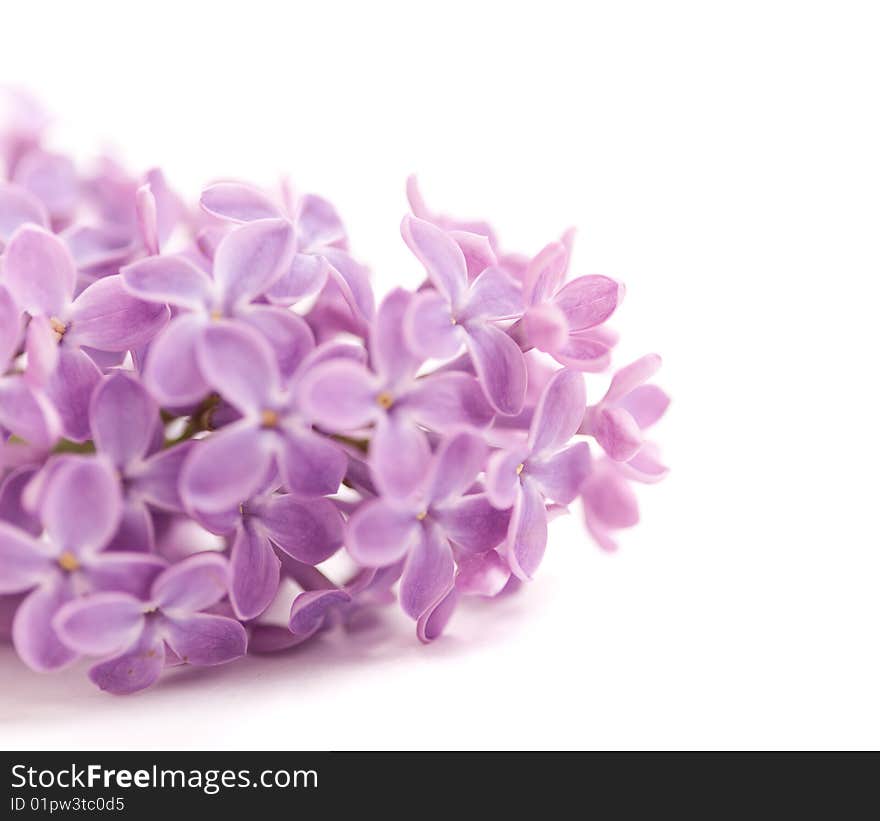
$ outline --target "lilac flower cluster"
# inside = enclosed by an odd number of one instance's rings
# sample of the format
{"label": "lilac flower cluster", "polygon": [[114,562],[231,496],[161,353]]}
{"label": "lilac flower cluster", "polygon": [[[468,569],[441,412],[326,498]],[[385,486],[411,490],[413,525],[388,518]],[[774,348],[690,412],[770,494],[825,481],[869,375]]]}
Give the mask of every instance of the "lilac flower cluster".
{"label": "lilac flower cluster", "polygon": [[329,201],[282,187],[276,196],[237,182],[220,182],[203,190],[198,207],[188,208],[156,169],[138,178],[107,158],[88,174],[45,146],[45,120],[30,102],[19,98],[0,138],[0,468],[0,624],[25,664],[37,671],[57,670],[85,655],[96,659],[89,676],[103,690],[128,694],[153,684],[168,664],[215,665],[246,654],[289,648],[372,607],[398,600],[424,642],[439,636],[463,596],[494,597],[533,577],[545,553],[549,521],[581,499],[588,530],[605,550],[615,548],[614,533],[639,518],[632,482],[656,482],[667,472],[644,432],[665,412],[669,398],[650,382],[661,361],[651,354],[616,371],[603,398],[588,405],[584,374],[608,370],[616,337],[605,325],[622,300],[622,286],[604,275],[568,277],[571,231],[531,258],[504,252],[490,226],[430,212],[411,179],[402,233],[422,283],[414,292],[397,288],[375,305],[368,269],[351,254],[342,221]]}

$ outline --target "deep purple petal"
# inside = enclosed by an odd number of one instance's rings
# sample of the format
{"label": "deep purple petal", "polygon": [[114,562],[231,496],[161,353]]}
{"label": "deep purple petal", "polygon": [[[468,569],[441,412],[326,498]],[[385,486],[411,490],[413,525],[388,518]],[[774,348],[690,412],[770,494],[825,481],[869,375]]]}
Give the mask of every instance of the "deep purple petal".
{"label": "deep purple petal", "polygon": [[53,626],[60,640],[78,654],[93,655],[104,655],[116,652],[128,647],[138,640],[145,627],[144,603],[125,593],[109,592],[94,594],[69,602],[58,610],[53,620]]}
{"label": "deep purple petal", "polygon": [[347,604],[353,599],[347,591],[340,589],[329,589],[305,592],[298,595],[292,604],[289,622],[289,628],[292,633],[302,636],[311,635],[322,627],[329,611]]}
{"label": "deep purple petal", "polygon": [[413,513],[398,509],[382,499],[376,499],[365,503],[354,513],[348,523],[345,542],[350,555],[359,563],[368,567],[379,567],[391,565],[400,560],[419,537],[418,521]]}
{"label": "deep purple petal", "polygon": [[147,453],[153,437],[155,427],[159,422],[159,407],[140,382],[133,377],[121,372],[117,372],[104,378],[94,391],[90,405],[90,428],[97,448],[114,463],[118,469],[123,470],[129,465],[142,459]]}
{"label": "deep purple petal", "polygon": [[325,499],[299,500],[290,495],[275,495],[258,505],[252,512],[257,517],[262,528],[271,540],[287,553],[299,561],[311,565],[316,565],[330,557],[341,547],[343,539],[343,521],[340,512],[333,503]]}
{"label": "deep purple petal", "polygon": [[534,455],[557,450],[568,442],[576,433],[583,420],[586,404],[586,393],[583,376],[578,372],[561,368],[551,379],[545,388],[538,402],[529,432],[529,445]]}
{"label": "deep purple petal", "polygon": [[15,231],[6,248],[3,258],[3,282],[20,308],[32,314],[63,317],[71,300],[76,280],[76,265],[64,242],[48,231],[35,225],[24,225]]}
{"label": "deep purple petal", "polygon": [[187,506],[208,513],[217,513],[225,511],[251,498],[261,486],[272,461],[274,451],[273,434],[261,431],[248,422],[243,421],[229,426],[209,437],[195,447],[183,466],[180,479],[180,494]]}
{"label": "deep purple petal", "polygon": [[148,257],[125,266],[120,272],[125,287],[134,296],[146,301],[177,306],[192,311],[200,312],[209,309],[213,299],[214,284],[207,274],[183,256],[168,255]]}
{"label": "deep purple petal", "polygon": [[486,551],[499,545],[506,537],[511,514],[509,510],[500,510],[492,505],[485,494],[464,496],[453,504],[432,510],[432,517],[441,527],[448,538],[457,545],[469,552],[477,553]]}
{"label": "deep purple petal", "polygon": [[166,617],[163,627],[163,633],[168,644],[184,663],[201,666],[208,666],[226,663],[245,655],[247,646],[247,635],[243,626],[236,620],[222,616],[200,613],[185,617]]}
{"label": "deep purple petal", "polygon": [[521,488],[514,505],[510,523],[509,540],[506,555],[514,574],[522,580],[530,579],[539,565],[544,554],[547,541],[547,517],[544,500],[536,484],[527,480],[521,483]]}
{"label": "deep purple petal", "polygon": [[278,589],[281,563],[277,557],[268,539],[259,528],[245,525],[237,530],[233,544],[230,559],[231,581],[229,595],[236,614],[239,618],[247,620],[254,618],[264,611],[272,601]]}
{"label": "deep purple petal", "polygon": [[401,580],[400,591],[400,601],[402,609],[413,619],[418,619],[433,605],[449,592],[453,585],[455,569],[452,551],[448,542],[439,528],[429,525],[420,528],[420,535],[408,556]]}
{"label": "deep purple petal", "polygon": [[402,222],[401,231],[404,240],[414,254],[424,266],[431,280],[453,305],[458,305],[464,294],[467,284],[467,263],[459,245],[445,232],[431,223],[408,215]]}
{"label": "deep purple petal", "polygon": [[60,641],[52,626],[54,616],[62,606],[75,597],[69,580],[58,575],[30,593],[19,606],[14,616],[12,632],[14,646],[19,656],[28,667],[39,672],[56,670],[72,662],[77,654]]}
{"label": "deep purple petal", "polygon": [[205,609],[219,602],[226,594],[228,589],[229,571],[226,559],[218,553],[209,551],[193,555],[164,570],[156,579],[152,585],[151,598],[163,611],[186,612],[193,612]]}
{"label": "deep purple petal", "polygon": [[476,371],[488,399],[494,408],[500,413],[508,415],[516,415],[522,410],[527,384],[527,371],[523,355],[516,343],[502,330],[486,322],[475,321],[468,323],[466,341]]}
{"label": "deep purple petal", "polygon": [[285,219],[265,219],[246,223],[230,232],[220,243],[214,257],[214,278],[224,305],[228,308],[249,302],[266,291],[289,267],[292,261],[295,245],[292,225]]}

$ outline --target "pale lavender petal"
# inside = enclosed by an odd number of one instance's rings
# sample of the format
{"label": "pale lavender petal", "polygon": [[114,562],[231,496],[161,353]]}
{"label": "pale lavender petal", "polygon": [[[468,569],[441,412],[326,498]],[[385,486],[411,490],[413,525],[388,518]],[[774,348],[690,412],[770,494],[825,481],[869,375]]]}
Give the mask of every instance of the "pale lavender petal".
{"label": "pale lavender petal", "polygon": [[147,354],[143,377],[145,385],[163,406],[182,407],[196,403],[208,393],[210,388],[200,369],[195,348],[207,324],[203,316],[193,315],[178,315],[151,343]]}
{"label": "pale lavender petal", "polygon": [[27,361],[25,375],[29,383],[42,388],[48,384],[52,375],[58,364],[60,354],[57,334],[53,329],[51,320],[44,316],[37,316],[32,318],[28,324],[26,335],[26,351]]}
{"label": "pale lavender petal", "polygon": [[153,521],[150,513],[143,502],[134,498],[126,498],[123,503],[121,520],[116,532],[105,548],[109,551],[136,551],[151,552],[155,546],[155,534]]}
{"label": "pale lavender petal", "polygon": [[583,372],[600,373],[606,370],[610,363],[611,347],[606,339],[597,337],[594,330],[569,335],[566,342],[561,348],[549,351],[556,361],[569,368]]}
{"label": "pale lavender petal", "polygon": [[125,593],[109,592],[94,594],[69,602],[58,610],[53,620],[53,626],[60,640],[77,653],[87,655],[107,655],[128,647],[138,640],[145,627],[144,603]]}
{"label": "pale lavender petal", "polygon": [[[42,525],[34,514],[24,506],[24,491],[37,472],[35,467],[22,467],[14,470],[6,475],[0,483],[0,522],[5,522],[33,536],[39,536],[42,531]],[[1,568],[5,562],[0,562]]]}
{"label": "pale lavender petal", "polygon": [[284,217],[283,213],[273,200],[255,188],[239,183],[225,182],[212,185],[203,190],[200,200],[201,207],[208,213],[221,218],[239,222],[245,222]]}
{"label": "pale lavender petal", "polygon": [[619,401],[620,406],[630,413],[640,428],[644,430],[657,422],[665,414],[671,399],[662,389],[655,385],[649,384],[638,386]]}
{"label": "pale lavender petal", "polygon": [[232,322],[218,322],[205,328],[197,344],[197,354],[201,371],[209,384],[219,392],[222,397],[244,414],[258,415],[263,411],[271,408],[271,401],[279,394],[281,381],[277,363],[271,346],[262,335],[249,326]]}
{"label": "pale lavender petal", "polygon": [[662,358],[655,354],[648,354],[633,362],[617,371],[614,376],[604,398],[604,402],[613,403],[620,400],[636,388],[651,379],[662,365]]}
{"label": "pale lavender petal", "polygon": [[590,446],[585,442],[577,442],[545,459],[529,459],[524,475],[537,484],[544,496],[560,504],[566,505],[573,501],[580,492],[591,469]]}
{"label": "pale lavender petal", "polygon": [[96,274],[109,273],[116,273],[121,265],[130,257],[134,247],[130,231],[119,226],[109,225],[94,226],[81,224],[70,226],[61,235],[74,258],[79,272]]}
{"label": "pale lavender petal", "polygon": [[62,431],[65,437],[77,442],[85,441],[90,438],[89,406],[92,393],[103,375],[91,358],[78,349],[62,345],[58,351],[58,360],[46,386],[46,393],[61,416]]}
{"label": "pale lavender petal", "polygon": [[127,477],[131,492],[151,505],[167,512],[178,512],[182,510],[183,504],[179,490],[180,475],[184,464],[194,447],[198,446],[198,442],[187,440],[167,449],[158,452],[132,470]]}
{"label": "pale lavender petal", "polygon": [[147,254],[153,256],[159,254],[160,244],[158,233],[158,212],[156,199],[148,182],[137,189],[135,202],[138,226]]}
{"label": "pale lavender petal", "polygon": [[311,565],[316,565],[326,560],[341,547],[343,540],[343,520],[339,511],[333,503],[325,499],[299,500],[289,495],[275,495],[260,504],[252,511],[271,540],[287,553],[299,561]]}
{"label": "pale lavender petal", "polygon": [[527,384],[527,371],[523,355],[516,343],[502,330],[486,322],[474,321],[468,323],[466,341],[475,369],[488,399],[494,408],[501,414],[516,415],[522,410]]}
{"label": "pale lavender petal", "polygon": [[143,346],[168,324],[170,313],[167,306],[148,302],[131,296],[123,284],[121,276],[116,275],[101,278],[87,288],[75,300],[70,311],[70,325],[64,342],[92,347],[102,351],[126,351]]}
{"label": "pale lavender petal", "polygon": [[349,359],[333,360],[310,367],[298,386],[298,395],[303,411],[308,418],[320,421],[322,427],[336,431],[354,430],[365,426],[383,414],[378,401],[381,388],[379,380],[361,364]]}
{"label": "pale lavender petal", "polygon": [[456,314],[457,319],[462,322],[480,317],[491,318],[505,318],[523,313],[523,300],[519,283],[501,268],[493,267],[485,270],[472,283],[464,304]]}
{"label": "pale lavender petal", "polygon": [[372,476],[376,486],[383,495],[399,498],[411,496],[415,488],[422,486],[430,464],[430,450],[426,434],[403,414],[389,414],[380,418],[374,430],[369,449],[369,462]]}
{"label": "pale lavender petal", "polygon": [[488,447],[481,435],[463,429],[442,442],[434,456],[427,484],[427,501],[432,504],[441,504],[445,501],[459,496],[471,486],[483,468],[488,452]]}
{"label": "pale lavender petal", "polygon": [[13,180],[37,196],[46,206],[52,218],[60,222],[67,221],[75,208],[79,192],[79,183],[75,168],[71,159],[64,155],[47,152],[41,148],[37,147],[26,153],[16,164]]}
{"label": "pale lavender petal", "polygon": [[236,614],[239,618],[247,620],[254,618],[264,611],[275,597],[279,584],[281,563],[277,557],[267,537],[257,528],[246,525],[237,529],[230,557],[231,582],[229,593],[230,599]]}
{"label": "pale lavender petal", "polygon": [[267,305],[252,305],[240,310],[238,318],[260,332],[273,349],[281,376],[285,380],[289,379],[297,370],[306,356],[315,348],[315,342],[313,332],[306,322],[301,317],[286,309]]}
{"label": "pale lavender petal", "polygon": [[345,544],[350,554],[358,563],[367,567],[379,567],[391,565],[400,560],[421,536],[418,521],[412,512],[396,508],[383,499],[376,499],[364,503],[352,516],[348,523]]}
{"label": "pale lavender petal", "polygon": [[18,185],[10,183],[0,183],[0,248],[10,238],[17,228],[28,223],[43,227],[49,227],[49,214],[41,201],[26,189]]}
{"label": "pale lavender petal", "polygon": [[202,613],[197,613],[187,617],[166,617],[163,627],[163,632],[166,642],[184,663],[200,666],[211,666],[229,662],[245,655],[247,647],[247,635],[243,626],[236,620],[222,616]]}
{"label": "pale lavender petal", "polygon": [[400,591],[400,603],[402,608],[410,617],[417,619],[449,592],[454,582],[455,565],[451,547],[439,528],[429,525],[420,527],[420,534],[407,559],[401,580]]}
{"label": "pale lavender petal", "polygon": [[17,352],[22,336],[23,325],[21,312],[7,289],[0,284],[0,374],[5,372],[9,364]]}
{"label": "pale lavender petal", "polygon": [[464,555],[459,558],[455,584],[457,588],[461,593],[491,597],[498,595],[508,583],[511,574],[507,563],[494,549],[484,553]]}
{"label": "pale lavender petal", "polygon": [[299,200],[296,217],[297,239],[299,245],[302,249],[314,251],[329,246],[344,247],[346,240],[346,232],[343,224],[334,206],[326,200],[313,194],[306,194]]}
{"label": "pale lavender petal", "polygon": [[419,357],[413,354],[406,343],[404,336],[404,318],[412,300],[412,294],[398,287],[388,294],[379,307],[370,329],[369,344],[370,358],[373,369],[385,384],[392,386],[408,382],[415,374],[421,362]]}
{"label": "pale lavender petal", "polygon": [[[542,351],[553,353],[564,348],[569,338],[568,325],[565,315],[553,302],[544,302],[530,307],[523,316],[521,325],[523,336],[528,344]],[[600,354],[605,352],[604,347]]]}
{"label": "pale lavender petal", "polygon": [[601,407],[592,421],[591,432],[608,455],[616,461],[624,462],[629,460],[637,453],[643,442],[641,431],[636,421],[628,411],[619,407]]}
{"label": "pale lavender petal", "polygon": [[266,296],[270,302],[282,305],[291,305],[315,295],[323,288],[327,281],[330,265],[324,257],[307,254],[296,253],[288,269],[279,278],[266,292]]}
{"label": "pale lavender petal", "polygon": [[214,285],[209,276],[184,256],[150,256],[121,268],[120,274],[127,290],[134,296],[146,301],[177,306],[187,310],[200,312],[208,310],[213,300]]}
{"label": "pale lavender petal", "polygon": [[371,286],[369,269],[352,258],[347,252],[333,248],[324,248],[321,253],[330,266],[329,274],[338,287],[345,301],[354,315],[362,321],[368,321],[372,318],[375,311],[373,294]]}
{"label": "pale lavender petal", "polygon": [[577,278],[566,285],[555,295],[554,302],[565,315],[571,330],[576,331],[588,329],[600,324],[608,319],[621,301],[623,294],[621,285],[610,278],[598,275],[590,275]]}
{"label": "pale lavender petal", "polygon": [[0,595],[27,591],[45,581],[52,571],[49,558],[45,550],[33,536],[5,521],[0,521]]}
{"label": "pale lavender petal", "polygon": [[404,318],[403,329],[408,347],[422,358],[433,357],[443,359],[452,358],[462,346],[464,334],[461,327],[453,319],[448,299],[436,291],[426,290],[415,295]]}
{"label": "pale lavender petal", "polygon": [[77,654],[60,641],[52,626],[54,616],[62,606],[73,599],[74,595],[70,581],[59,574],[30,593],[18,607],[13,620],[12,637],[16,651],[23,662],[34,671],[43,672],[60,669],[74,660]]}
{"label": "pale lavender petal", "polygon": [[157,681],[165,665],[165,654],[164,643],[154,627],[148,626],[133,645],[117,656],[93,666],[89,672],[89,677],[100,689],[119,695],[134,693],[147,688]]}
{"label": "pale lavender petal", "polygon": [[121,470],[146,456],[159,420],[159,407],[139,381],[132,376],[118,372],[104,378],[94,391],[90,405],[90,425],[93,439],[97,448]]}
{"label": "pale lavender petal", "polygon": [[585,507],[590,515],[594,517],[607,527],[615,529],[631,527],[639,522],[639,514],[637,498],[629,483],[613,468],[606,466],[593,472],[584,487],[583,496]]}
{"label": "pale lavender petal", "polygon": [[538,454],[555,451],[565,444],[575,435],[583,420],[586,407],[586,393],[583,376],[578,372],[567,369],[560,369],[551,379],[540,397],[529,431],[529,446],[534,454]]}
{"label": "pale lavender petal", "polygon": [[3,257],[3,268],[4,284],[20,308],[34,315],[63,316],[71,300],[76,281],[76,265],[64,242],[45,229],[32,225],[26,225],[19,228],[10,239]]}
{"label": "pale lavender petal", "polygon": [[322,627],[329,612],[350,603],[352,599],[351,594],[341,589],[311,591],[299,594],[294,601],[291,608],[289,623],[289,628],[292,633],[302,636],[311,635]]}
{"label": "pale lavender petal", "polygon": [[10,432],[23,441],[41,450],[49,450],[58,439],[61,431],[61,420],[54,406],[41,391],[32,389],[20,375],[0,378],[0,427]]}
{"label": "pale lavender petal", "polygon": [[223,239],[217,249],[214,258],[214,278],[224,304],[228,308],[249,302],[266,291],[290,266],[294,252],[294,238],[292,225],[285,219],[266,219],[246,223],[236,228]]}
{"label": "pale lavender petal", "polygon": [[184,464],[180,479],[180,493],[187,506],[209,513],[223,512],[249,499],[261,487],[273,458],[275,436],[271,433],[261,431],[248,422],[240,422],[229,426],[200,442]]}
{"label": "pale lavender petal", "polygon": [[512,572],[522,580],[530,579],[539,565],[544,554],[547,541],[547,515],[543,498],[536,484],[527,480],[522,482],[521,488],[514,505],[510,523],[509,540],[506,553]]}
{"label": "pale lavender petal", "polygon": [[416,381],[414,387],[407,392],[400,404],[420,424],[437,431],[444,431],[455,427],[468,426],[479,428],[486,427],[494,417],[494,411],[487,401],[478,381],[469,373],[448,371],[429,375]]}
{"label": "pale lavender petal", "polygon": [[344,476],[347,464],[347,458],[339,446],[331,441],[311,431],[288,431],[284,437],[280,452],[280,471],[286,487],[290,492],[306,497],[324,496],[336,493]]}
{"label": "pale lavender petal", "polygon": [[620,469],[629,477],[644,483],[655,483],[660,481],[668,474],[669,470],[660,457],[659,448],[653,443],[647,441],[634,457],[624,464],[620,465]]}
{"label": "pale lavender petal", "polygon": [[526,270],[524,278],[524,298],[527,305],[536,305],[550,299],[556,292],[564,280],[567,271],[569,260],[569,250],[562,242],[554,242],[549,244],[530,261]]}
{"label": "pale lavender petal", "polygon": [[499,545],[506,537],[510,520],[510,510],[500,510],[491,504],[487,496],[482,494],[464,496],[453,504],[432,509],[433,520],[440,525],[446,536],[455,544],[468,552],[477,553],[486,551]]}
{"label": "pale lavender petal", "polygon": [[189,557],[166,569],[155,581],[152,586],[151,598],[163,611],[170,610],[177,612],[194,612],[210,607],[220,601],[227,594],[229,571],[226,559],[218,553],[208,551],[199,553]]}
{"label": "pale lavender petal", "polygon": [[429,222],[408,215],[402,220],[401,231],[404,240],[417,259],[424,265],[429,277],[437,289],[443,293],[452,305],[457,306],[465,293],[467,282],[467,264],[461,248],[450,235]]}
{"label": "pale lavender petal", "polygon": [[454,239],[461,249],[465,257],[469,281],[473,280],[482,272],[488,268],[497,265],[498,261],[489,237],[483,234],[460,230],[452,230],[448,233]]}
{"label": "pale lavender petal", "polygon": [[417,637],[424,643],[428,643],[439,637],[445,629],[451,619],[460,598],[460,593],[457,587],[453,587],[450,591],[437,602],[426,610],[417,620]]}
{"label": "pale lavender petal", "polygon": [[50,540],[59,553],[66,552],[79,556],[95,553],[106,545],[117,529],[122,513],[121,496],[118,480],[110,463],[98,458],[80,457],[69,457],[53,473],[46,484],[40,510],[41,517]]}
{"label": "pale lavender petal", "polygon": [[529,454],[528,447],[522,446],[494,452],[489,458],[486,469],[485,485],[488,497],[496,507],[503,510],[510,508],[513,504],[517,495],[520,481],[518,477],[522,471]]}

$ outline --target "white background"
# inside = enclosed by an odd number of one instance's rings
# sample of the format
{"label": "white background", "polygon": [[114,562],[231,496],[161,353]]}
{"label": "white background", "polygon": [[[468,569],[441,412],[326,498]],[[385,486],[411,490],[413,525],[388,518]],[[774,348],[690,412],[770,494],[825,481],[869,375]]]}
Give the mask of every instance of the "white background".
{"label": "white background", "polygon": [[[0,81],[25,83],[59,115],[58,142],[85,155],[112,139],[136,168],[158,163],[190,197],[212,176],[242,175],[267,184],[286,171],[300,187],[332,198],[348,222],[355,252],[374,267],[380,292],[394,282],[416,285],[420,274],[398,237],[405,176],[417,170],[429,204],[465,216],[489,216],[508,247],[534,252],[572,223],[580,228],[573,271],[610,273],[628,284],[628,296],[614,323],[624,333],[618,363],[653,350],[664,355],[660,380],[675,400],[657,435],[674,470],[664,484],[641,491],[643,520],[613,557],[599,553],[583,533],[578,512],[553,526],[551,550],[537,580],[517,598],[458,614],[447,637],[426,648],[417,643],[412,625],[389,614],[385,626],[356,637],[334,634],[283,657],[247,660],[219,670],[174,676],[138,698],[112,698],[93,690],[79,670],[45,678],[21,668],[7,648],[0,649],[0,736],[9,748],[334,748],[877,747],[880,743],[878,468],[878,276],[880,272],[880,28],[873,3],[619,3],[288,3],[19,3],[4,10]],[[596,399],[605,382],[593,378],[587,388]]]}

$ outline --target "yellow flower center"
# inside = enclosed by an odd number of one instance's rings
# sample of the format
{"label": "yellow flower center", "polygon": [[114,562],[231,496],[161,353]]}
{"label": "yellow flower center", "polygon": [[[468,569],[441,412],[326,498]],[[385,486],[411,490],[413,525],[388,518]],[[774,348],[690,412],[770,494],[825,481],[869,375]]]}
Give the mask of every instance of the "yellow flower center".
{"label": "yellow flower center", "polygon": [[66,324],[56,317],[51,317],[49,321],[50,326],[56,338],[56,341],[60,342],[66,332],[67,328]]}
{"label": "yellow flower center", "polygon": [[270,409],[262,410],[261,417],[261,426],[264,428],[277,428],[279,421],[279,416],[277,412]]}
{"label": "yellow flower center", "polygon": [[65,551],[58,557],[57,561],[58,565],[66,572],[73,572],[79,569],[80,565],[75,555],[69,551]]}
{"label": "yellow flower center", "polygon": [[422,511],[416,515],[417,520],[422,521],[427,517],[427,511]]}
{"label": "yellow flower center", "polygon": [[377,405],[386,410],[390,409],[394,402],[393,396],[388,391],[380,392],[376,398]]}
{"label": "yellow flower center", "polygon": [[210,318],[214,321],[220,321],[223,317],[223,312],[219,309],[213,309],[210,314]]}
{"label": "yellow flower center", "polygon": [[524,469],[524,463],[521,463],[517,466],[516,471],[516,475],[520,475]]}

